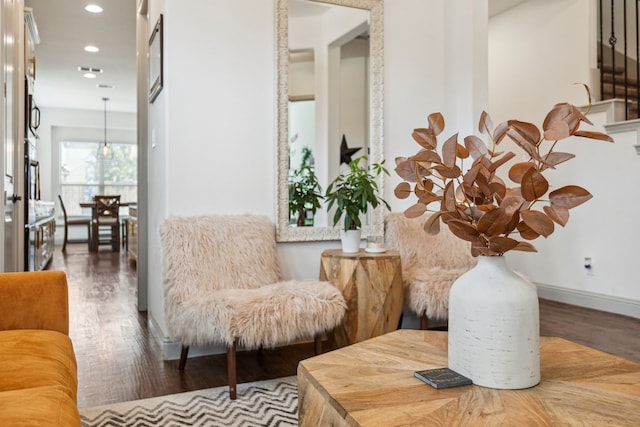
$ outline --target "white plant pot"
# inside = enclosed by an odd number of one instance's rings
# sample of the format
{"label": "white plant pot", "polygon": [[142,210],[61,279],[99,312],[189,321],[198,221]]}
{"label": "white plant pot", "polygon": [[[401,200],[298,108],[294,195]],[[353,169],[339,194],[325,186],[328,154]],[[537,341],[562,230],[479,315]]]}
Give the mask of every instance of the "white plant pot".
{"label": "white plant pot", "polygon": [[539,311],[538,298],[535,286],[529,281],[509,269],[503,256],[480,256],[477,265],[454,282],[451,288],[449,302],[448,357],[449,368],[472,379],[474,384],[486,387],[500,389],[519,389],[531,387],[540,382]]}
{"label": "white plant pot", "polygon": [[355,253],[359,252],[360,247],[361,233],[361,228],[356,230],[341,230],[341,239],[342,251],[345,253]]}

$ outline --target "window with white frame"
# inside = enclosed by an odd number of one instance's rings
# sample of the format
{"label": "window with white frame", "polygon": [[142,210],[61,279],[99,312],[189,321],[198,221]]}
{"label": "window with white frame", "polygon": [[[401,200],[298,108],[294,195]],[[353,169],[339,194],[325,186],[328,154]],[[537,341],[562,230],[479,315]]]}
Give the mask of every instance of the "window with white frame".
{"label": "window with white frame", "polygon": [[94,195],[103,194],[120,194],[122,202],[135,202],[137,198],[137,145],[128,143],[108,143],[109,155],[105,157],[101,153],[103,144],[96,142],[87,142],[65,141],[60,144],[60,163],[59,174],[60,192],[68,215],[78,215],[83,213],[79,203],[85,201],[92,201]]}

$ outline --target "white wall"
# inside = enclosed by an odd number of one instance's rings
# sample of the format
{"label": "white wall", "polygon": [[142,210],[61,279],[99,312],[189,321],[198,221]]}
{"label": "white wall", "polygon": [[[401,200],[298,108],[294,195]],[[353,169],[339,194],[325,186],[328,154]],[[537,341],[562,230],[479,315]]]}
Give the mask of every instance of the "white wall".
{"label": "white wall", "polygon": [[[594,197],[583,205],[571,210],[570,219],[565,228],[557,227],[556,232],[547,239],[535,240],[538,254],[523,254],[513,257],[513,266],[519,268],[539,285],[541,295],[547,295],[551,298],[633,316],[640,317],[640,290],[638,283],[636,248],[640,233],[634,213],[640,209],[640,203],[633,195],[640,180],[640,157],[636,155],[633,145],[638,144],[637,129],[613,133],[615,144],[577,138],[562,143],[561,149],[576,154],[576,158],[558,167],[556,172],[547,176],[558,185],[579,184],[591,192]],[[603,115],[592,115],[591,119],[598,130],[602,131]],[[584,268],[585,257],[591,258],[591,269]]]}
{"label": "white wall", "polygon": [[149,204],[149,314],[165,332],[162,298],[161,255],[158,238],[158,227],[162,219],[171,215],[197,215],[213,213],[236,213],[251,212],[266,215],[274,219],[275,205],[275,74],[274,3],[261,0],[243,1],[218,1],[191,0],[178,2],[167,2],[164,8],[162,2],[150,2],[150,22],[154,22],[161,10],[164,14],[165,87],[150,109]]}
{"label": "white wall", "polygon": [[430,113],[443,110],[446,98],[443,84],[447,79],[444,61],[446,48],[443,42],[446,22],[441,18],[445,16],[444,2],[427,2],[420,0],[404,0],[385,3],[384,32],[384,118],[384,157],[392,176],[385,179],[385,197],[395,211],[401,211],[415,202],[410,200],[398,201],[393,194],[393,189],[401,181],[393,171],[396,157],[415,155],[419,147],[411,137],[412,129],[427,126],[426,118]]}
{"label": "white wall", "polygon": [[[615,144],[579,139],[561,142],[558,149],[576,154],[575,158],[546,175],[556,187],[573,184],[583,186],[593,194],[594,199],[570,211],[570,219],[565,228],[556,226],[556,232],[547,239],[541,238],[532,242],[538,250],[536,254],[511,252],[507,255],[512,268],[520,270],[538,284],[540,294],[550,298],[640,317],[640,289],[635,261],[640,234],[635,218],[640,204],[634,196],[640,177],[640,157],[636,156],[632,146],[638,143],[634,131],[615,135]],[[490,75],[489,84],[490,113],[495,124],[508,119],[520,119],[541,125],[545,115],[555,103],[567,101],[579,105],[587,104],[586,92],[576,82],[590,84],[591,66],[594,62],[590,30],[595,19],[593,2],[581,0],[526,1],[517,7],[495,17],[490,21],[489,40]],[[591,257],[593,267],[591,272],[584,268],[584,257]],[[604,118],[592,117],[599,130]]]}
{"label": "white wall", "polygon": [[592,14],[591,1],[579,0],[538,0],[524,2],[514,8],[495,16],[490,20],[489,33],[489,111],[495,123],[514,118],[540,124],[545,114],[555,103],[567,101],[581,105],[587,102],[584,90],[573,83],[590,83],[592,61],[590,23],[597,19]]}
{"label": "white wall", "polygon": [[[159,13],[164,13],[165,31],[165,87],[149,110],[149,133],[152,146],[149,158],[149,315],[159,328],[163,341],[169,341],[163,311],[161,255],[157,232],[159,224],[165,216],[249,212],[267,215],[275,221],[276,151],[275,110],[276,103],[275,8],[274,0],[193,0],[170,2],[156,0],[149,3],[150,21],[154,23]],[[444,1],[394,0],[385,2],[384,12],[385,86],[385,155],[392,170],[394,156],[412,154],[419,148],[411,139],[412,128],[424,126],[428,113],[441,110],[446,100],[443,82],[447,83],[444,35],[446,26],[470,25],[471,13],[460,19],[445,12]],[[280,243],[279,248],[285,278],[318,278],[320,253],[325,249],[337,247],[338,242]],[[474,93],[467,94],[482,103],[482,88],[486,88],[486,78],[480,73],[468,86]],[[394,176],[386,180],[385,196],[394,207],[403,205],[393,197],[393,188],[400,180]],[[466,67],[486,68],[486,58],[466,57],[458,63]],[[467,6],[482,4],[486,7],[486,1],[464,0]]]}
{"label": "white wall", "polygon": [[473,129],[480,113],[488,105],[487,84],[488,63],[487,54],[487,2],[475,0],[441,1],[404,0],[385,2],[385,92],[384,96],[385,132],[385,158],[392,175],[385,180],[385,194],[394,211],[401,211],[415,203],[415,199],[397,200],[393,194],[394,187],[401,181],[393,171],[395,167],[395,158],[411,156],[421,148],[411,137],[413,129],[427,126],[427,115],[440,111],[445,117],[446,126],[440,142],[457,132]]}

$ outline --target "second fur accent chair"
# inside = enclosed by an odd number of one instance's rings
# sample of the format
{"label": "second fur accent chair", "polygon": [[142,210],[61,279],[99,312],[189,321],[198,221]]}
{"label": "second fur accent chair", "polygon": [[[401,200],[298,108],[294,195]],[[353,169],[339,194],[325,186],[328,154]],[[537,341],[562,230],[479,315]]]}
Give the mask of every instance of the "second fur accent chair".
{"label": "second fur accent chair", "polygon": [[347,306],[340,291],[328,281],[282,281],[276,247],[274,226],[267,217],[255,215],[211,215],[195,217],[171,217],[164,220],[160,227],[164,266],[163,276],[165,313],[167,326],[172,337],[184,344],[179,368],[184,370],[189,345],[224,344],[227,348],[230,399],[236,399],[236,376],[235,357],[236,345],[248,349],[285,345],[304,338],[316,337],[316,352],[319,352],[319,338],[322,333],[331,330],[341,322]]}
{"label": "second fur accent chair", "polygon": [[464,241],[453,235],[446,225],[442,224],[440,232],[436,235],[429,235],[422,227],[428,218],[428,214],[412,219],[406,218],[403,213],[390,213],[385,219],[385,238],[387,246],[391,249],[399,251],[401,259],[402,271],[405,288],[405,308],[415,313],[421,320],[421,329],[428,329],[428,319],[448,320],[448,310],[449,290],[456,279],[475,265],[477,261],[470,253],[470,243]]}

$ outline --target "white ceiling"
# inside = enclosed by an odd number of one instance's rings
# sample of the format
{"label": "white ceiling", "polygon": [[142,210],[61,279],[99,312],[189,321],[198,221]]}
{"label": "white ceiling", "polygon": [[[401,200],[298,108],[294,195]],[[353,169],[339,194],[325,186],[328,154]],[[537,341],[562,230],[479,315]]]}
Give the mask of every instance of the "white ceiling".
{"label": "white ceiling", "polygon": [[[37,66],[35,88],[35,100],[40,107],[51,107],[90,110],[102,110],[104,106],[103,97],[109,97],[108,106],[109,111],[136,112],[136,50],[135,46],[136,28],[136,0],[25,0],[25,7],[32,7],[41,42],[36,47]],[[77,70],[78,66],[104,69],[102,73],[98,74],[96,79],[83,78],[83,72]],[[92,14],[84,10],[84,6],[89,3],[98,4],[105,10],[100,14]],[[87,44],[95,45],[101,49],[99,53],[87,53],[83,49]],[[99,84],[115,86],[113,89],[96,87]]]}
{"label": "white ceiling", "polygon": [[289,0],[289,16],[293,18],[297,17],[306,16],[316,16],[321,15],[329,10],[330,10],[330,6],[325,5],[318,3],[313,3],[303,0]]}
{"label": "white ceiling", "polygon": [[489,16],[491,17],[503,12],[516,6],[521,3],[527,0],[489,0]]}
{"label": "white ceiling", "polygon": [[[113,111],[136,112],[136,51],[135,46],[136,28],[136,0],[25,0],[25,6],[32,8],[41,41],[36,47],[37,67],[35,100],[39,106],[91,110],[102,110],[104,106],[103,97],[109,97],[108,110]],[[525,0],[489,0],[489,15],[493,16],[519,4]],[[94,79],[87,79],[76,69],[80,67],[100,68],[105,70]],[[318,4],[310,10],[297,4],[301,8],[292,10],[292,14],[321,13],[324,8]],[[98,15],[85,12],[84,7],[88,2],[103,6],[104,12]],[[100,48],[100,53],[87,53],[83,49],[88,43]],[[112,85],[113,89],[98,88],[97,84]]]}

